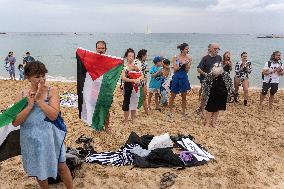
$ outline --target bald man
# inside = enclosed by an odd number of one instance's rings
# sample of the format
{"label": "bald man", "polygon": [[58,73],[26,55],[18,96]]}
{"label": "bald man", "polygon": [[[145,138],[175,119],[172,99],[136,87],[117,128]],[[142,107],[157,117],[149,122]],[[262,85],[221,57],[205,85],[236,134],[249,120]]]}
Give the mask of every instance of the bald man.
{"label": "bald man", "polygon": [[[218,53],[220,49],[220,48],[219,44],[215,43],[213,43],[208,45],[208,55],[204,56],[197,67],[197,70],[200,75],[199,77],[200,81],[201,84],[202,82],[207,75],[211,70],[212,69],[214,64],[217,63],[219,63],[218,64],[222,62],[222,58]],[[202,97],[201,95],[201,97],[199,111],[203,116],[204,110],[204,101]],[[200,90],[201,92],[201,89]]]}

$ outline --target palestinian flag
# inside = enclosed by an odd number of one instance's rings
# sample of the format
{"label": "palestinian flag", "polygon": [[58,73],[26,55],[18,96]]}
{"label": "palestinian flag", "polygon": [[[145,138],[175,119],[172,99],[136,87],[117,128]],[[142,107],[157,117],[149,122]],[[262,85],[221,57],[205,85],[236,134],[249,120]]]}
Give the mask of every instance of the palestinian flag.
{"label": "palestinian flag", "polygon": [[5,111],[1,114],[0,115],[0,161],[2,161],[15,156],[19,155],[21,151],[20,148],[20,127],[15,127],[11,124],[15,119],[18,114],[24,109],[27,104],[28,103],[27,98],[23,98],[23,99],[16,103],[11,107]]}
{"label": "palestinian flag", "polygon": [[102,130],[104,126],[104,123],[109,113],[110,108],[113,100],[113,94],[116,87],[122,71],[123,67],[123,60],[122,58],[101,54],[80,48],[78,48],[76,52],[77,64],[77,87],[78,101],[79,117],[92,127],[97,130]]}

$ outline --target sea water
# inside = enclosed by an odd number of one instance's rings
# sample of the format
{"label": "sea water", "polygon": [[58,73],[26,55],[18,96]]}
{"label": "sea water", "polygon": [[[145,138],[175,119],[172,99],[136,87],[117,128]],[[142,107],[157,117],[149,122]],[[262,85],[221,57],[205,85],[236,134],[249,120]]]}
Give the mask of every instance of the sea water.
{"label": "sea water", "polygon": [[[258,39],[257,35],[213,34],[169,33],[135,34],[118,33],[7,33],[0,36],[0,68],[0,78],[7,78],[10,76],[4,68],[4,60],[9,51],[13,51],[17,60],[16,67],[19,65],[28,50],[34,58],[45,63],[48,69],[48,74],[50,79],[62,81],[76,81],[76,59],[75,54],[77,46],[87,49],[95,51],[95,43],[99,40],[105,40],[107,43],[107,54],[122,57],[126,49],[132,47],[136,52],[143,48],[148,50],[148,62],[151,67],[154,56],[160,55],[168,58],[171,60],[173,56],[179,54],[179,50],[175,47],[184,42],[190,44],[190,55],[193,59],[193,63],[188,74],[191,85],[200,85],[197,76],[197,67],[202,57],[207,53],[207,47],[209,43],[219,43],[221,49],[219,53],[222,56],[225,51],[230,51],[233,63],[235,63],[240,60],[240,54],[245,51],[248,52],[249,59],[252,63],[252,73],[250,77],[250,87],[261,87],[262,83],[261,75],[261,71],[264,65],[269,59],[273,51],[279,50],[284,54],[284,39]],[[280,87],[284,88],[284,82],[282,78],[280,81]],[[16,73],[18,77],[18,71],[16,68]],[[234,72],[230,73],[233,77]]]}

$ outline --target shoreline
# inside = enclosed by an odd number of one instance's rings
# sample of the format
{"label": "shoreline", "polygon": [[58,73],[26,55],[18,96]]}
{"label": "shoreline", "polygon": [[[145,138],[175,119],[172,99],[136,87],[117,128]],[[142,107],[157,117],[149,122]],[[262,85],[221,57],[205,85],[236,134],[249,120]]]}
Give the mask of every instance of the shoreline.
{"label": "shoreline", "polygon": [[[76,83],[77,81],[65,79],[63,80],[52,79],[48,78],[47,81],[48,82],[52,82],[67,83]],[[255,91],[259,91],[257,92],[261,91],[262,88],[260,87],[255,87],[251,86],[253,87],[249,87],[249,89]],[[191,88],[194,89],[200,89],[200,85],[191,85]],[[10,81],[10,78],[6,78],[0,77],[0,81]],[[278,91],[284,91],[284,88],[278,88]],[[120,82],[118,82],[117,85],[118,87],[120,84]],[[239,88],[241,92],[242,88],[242,87]],[[21,81],[17,79],[16,79],[16,81]]]}

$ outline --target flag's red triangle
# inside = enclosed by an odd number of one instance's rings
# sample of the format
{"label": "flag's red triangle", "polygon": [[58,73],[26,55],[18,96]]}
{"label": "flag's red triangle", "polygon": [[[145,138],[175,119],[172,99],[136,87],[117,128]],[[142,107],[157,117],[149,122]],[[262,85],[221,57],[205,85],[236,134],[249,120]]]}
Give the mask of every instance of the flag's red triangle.
{"label": "flag's red triangle", "polygon": [[123,63],[123,59],[119,57],[115,57],[107,55],[101,54],[87,50],[80,48],[78,48],[76,52],[76,54],[80,57],[81,61],[93,80],[95,80],[113,68]]}

